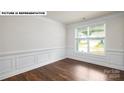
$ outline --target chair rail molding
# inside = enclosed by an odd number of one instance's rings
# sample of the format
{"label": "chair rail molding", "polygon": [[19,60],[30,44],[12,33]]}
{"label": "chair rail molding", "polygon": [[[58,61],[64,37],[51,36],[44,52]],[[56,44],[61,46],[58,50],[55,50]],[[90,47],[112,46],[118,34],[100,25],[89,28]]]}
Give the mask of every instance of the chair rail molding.
{"label": "chair rail molding", "polygon": [[106,55],[104,56],[95,55],[83,53],[76,52],[74,48],[68,47],[67,50],[67,58],[70,58],[86,62],[94,64],[96,64],[104,66],[113,68],[121,70],[124,70],[124,50],[112,49],[110,49],[106,50]]}
{"label": "chair rail molding", "polygon": [[63,48],[55,48],[39,49],[30,50],[18,51],[12,52],[0,53],[0,80],[16,75],[30,70],[46,65],[59,60],[66,58],[65,55],[65,47],[61,47]]}

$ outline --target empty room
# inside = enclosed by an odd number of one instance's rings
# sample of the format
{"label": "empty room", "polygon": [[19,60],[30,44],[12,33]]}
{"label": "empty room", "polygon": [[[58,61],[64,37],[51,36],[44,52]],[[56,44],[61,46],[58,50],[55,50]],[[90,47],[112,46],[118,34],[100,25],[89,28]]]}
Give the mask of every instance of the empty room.
{"label": "empty room", "polygon": [[123,81],[124,79],[124,12],[114,11],[48,11],[43,15],[14,15],[0,16],[0,80],[3,81]]}

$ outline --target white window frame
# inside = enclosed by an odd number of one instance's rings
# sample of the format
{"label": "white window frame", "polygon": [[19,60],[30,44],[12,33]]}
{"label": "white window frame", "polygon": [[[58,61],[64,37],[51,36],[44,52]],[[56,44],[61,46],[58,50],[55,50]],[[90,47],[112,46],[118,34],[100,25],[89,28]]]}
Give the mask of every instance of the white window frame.
{"label": "white window frame", "polygon": [[[105,56],[106,52],[106,24],[104,23],[98,23],[94,24],[88,25],[77,27],[75,30],[75,52],[86,54],[96,55],[101,56]],[[93,26],[102,25],[100,24],[104,25],[104,27],[105,37],[96,38],[94,37],[95,38],[90,37],[84,38],[77,38],[77,32],[78,34],[77,29],[78,28],[83,28],[88,27],[88,31],[89,29],[89,27]],[[93,40],[99,40],[103,39],[104,41],[104,54],[103,55],[101,54],[94,54],[90,52],[89,42],[90,38],[91,40],[95,39]],[[88,42],[88,52],[79,52],[78,49],[78,41],[80,40],[84,39],[82,40],[86,39]],[[89,34],[89,31],[88,32]]]}

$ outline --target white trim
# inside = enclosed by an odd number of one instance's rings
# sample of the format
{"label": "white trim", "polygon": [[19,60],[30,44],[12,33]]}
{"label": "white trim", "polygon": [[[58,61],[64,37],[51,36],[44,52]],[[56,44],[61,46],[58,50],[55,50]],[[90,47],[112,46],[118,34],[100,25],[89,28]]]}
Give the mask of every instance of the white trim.
{"label": "white trim", "polygon": [[[5,78],[11,77],[15,75],[23,73],[37,68],[50,64],[59,60],[63,60],[62,59],[59,59],[55,60],[49,61],[45,63],[41,63],[30,66],[19,70],[12,71],[8,73],[6,73],[1,76],[0,75],[0,80],[7,79]],[[64,59],[64,58],[63,57],[63,59]]]}
{"label": "white trim", "polygon": [[103,66],[109,67],[117,69],[124,70],[124,51],[122,50],[113,50],[109,51],[111,50],[107,51],[109,50],[106,51],[106,55],[100,56],[99,55],[95,55],[84,53],[75,52],[73,47],[68,47],[67,50],[68,50],[67,53],[67,58],[70,58],[86,62],[94,64],[97,64]]}
{"label": "white trim", "polygon": [[66,54],[66,49],[64,48],[52,48],[50,49],[43,49],[29,50],[17,52],[13,52],[1,54],[0,59],[0,69],[1,67],[0,76],[0,80],[7,78],[11,76],[12,76],[28,71],[34,69],[38,67],[45,66],[43,65],[49,64],[56,61],[66,58],[65,52]]}
{"label": "white trim", "polygon": [[124,50],[118,49],[107,49],[108,52],[113,52],[124,53]]}
{"label": "white trim", "polygon": [[99,65],[112,68],[117,69],[124,71],[124,66],[122,66],[114,64],[109,63],[103,60],[102,59],[100,63],[100,60],[88,60],[77,57],[67,57],[69,58],[81,61],[88,63]]}
{"label": "white trim", "polygon": [[3,56],[7,56],[19,54],[26,53],[38,52],[43,51],[47,51],[55,49],[63,49],[61,48],[65,49],[67,47],[59,47],[55,48],[47,48],[37,49],[25,50],[16,51],[6,52],[0,52],[0,57]]}
{"label": "white trim", "polygon": [[[104,54],[103,55],[107,54],[106,53],[106,24],[105,23],[101,23],[97,24],[99,23],[95,23],[90,25],[80,27],[81,28],[85,28],[86,26],[88,34],[87,36],[83,38],[81,37],[82,38],[78,37],[78,30],[76,29],[80,28],[78,27],[75,28],[75,33],[74,31],[75,35],[75,42],[74,40],[75,44],[74,47],[75,45],[75,51],[78,52],[80,52],[76,49],[78,49],[78,46],[79,40],[87,40],[88,45],[87,48],[87,54],[90,54],[95,55],[92,53],[90,51],[90,40],[104,40]],[[105,37],[90,37],[89,35],[89,31],[90,33],[89,28],[92,26],[99,26],[100,25],[104,25],[104,27]],[[99,54],[94,54],[96,55],[101,55]],[[85,55],[85,52],[81,52],[84,53]]]}

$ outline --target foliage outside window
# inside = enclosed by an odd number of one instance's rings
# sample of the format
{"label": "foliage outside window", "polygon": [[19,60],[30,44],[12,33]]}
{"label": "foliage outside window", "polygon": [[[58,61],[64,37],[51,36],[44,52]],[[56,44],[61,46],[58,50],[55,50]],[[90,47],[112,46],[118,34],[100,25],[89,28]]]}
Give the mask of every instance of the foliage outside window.
{"label": "foliage outside window", "polygon": [[101,24],[93,26],[89,26],[78,28],[76,30],[76,48],[78,52],[88,53],[100,55],[104,55],[105,53],[105,24]]}

